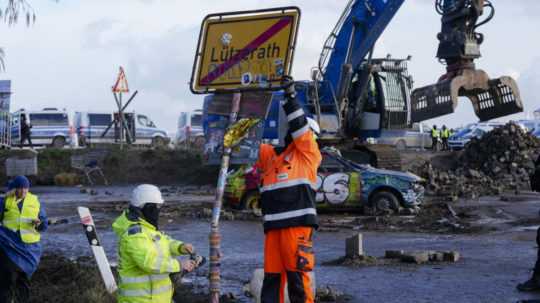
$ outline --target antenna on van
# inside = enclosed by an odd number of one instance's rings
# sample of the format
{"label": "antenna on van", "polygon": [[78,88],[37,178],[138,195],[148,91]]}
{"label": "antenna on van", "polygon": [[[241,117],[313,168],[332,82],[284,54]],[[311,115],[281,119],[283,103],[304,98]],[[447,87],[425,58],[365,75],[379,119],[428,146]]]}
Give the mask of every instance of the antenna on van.
{"label": "antenna on van", "polygon": [[115,138],[115,142],[119,142],[121,150],[123,147],[124,139],[128,145],[135,141],[135,135],[134,114],[124,114],[127,107],[135,97],[139,91],[136,91],[130,96],[125,104],[123,104],[122,97],[124,93],[129,93],[129,88],[126,76],[123,68],[120,66],[118,76],[116,81],[112,88],[113,95],[119,112],[114,113],[114,118],[101,135],[102,138],[105,137],[109,130],[114,126]]}

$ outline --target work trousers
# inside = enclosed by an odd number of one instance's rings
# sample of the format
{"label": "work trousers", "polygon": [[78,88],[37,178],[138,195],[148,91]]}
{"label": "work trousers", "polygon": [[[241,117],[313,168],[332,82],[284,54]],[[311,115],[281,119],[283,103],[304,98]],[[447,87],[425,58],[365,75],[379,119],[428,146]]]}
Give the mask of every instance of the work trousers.
{"label": "work trousers", "polygon": [[308,274],[314,267],[314,258],[312,237],[313,235],[313,228],[309,227],[290,227],[268,231],[265,236],[265,250],[264,267],[265,273],[261,296],[261,303],[284,303],[284,297],[285,283],[288,283],[288,288],[289,298],[291,303],[314,303],[313,292],[311,286],[311,280]]}
{"label": "work trousers", "polygon": [[536,240],[538,248],[537,254],[537,258],[533,272],[533,277],[540,279],[540,228],[538,228],[537,231],[537,235]]}
{"label": "work trousers", "polygon": [[25,140],[26,141],[28,141],[30,148],[33,148],[33,145],[31,139],[31,134],[29,133],[21,133],[20,144],[20,148],[23,148]]}
{"label": "work trousers", "polygon": [[432,150],[436,151],[437,149],[438,141],[438,137],[432,137]]}
{"label": "work trousers", "polygon": [[0,248],[0,303],[25,303],[29,302],[30,291],[29,280],[24,272],[10,260]]}
{"label": "work trousers", "polygon": [[448,139],[447,137],[443,137],[442,140],[443,150],[449,150]]}

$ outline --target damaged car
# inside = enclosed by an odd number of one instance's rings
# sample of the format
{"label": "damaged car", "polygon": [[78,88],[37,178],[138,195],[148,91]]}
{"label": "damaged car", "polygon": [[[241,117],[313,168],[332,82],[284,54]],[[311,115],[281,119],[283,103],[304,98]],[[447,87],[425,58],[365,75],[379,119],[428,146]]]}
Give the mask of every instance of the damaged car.
{"label": "damaged car", "polygon": [[[316,198],[318,210],[362,210],[366,207],[386,212],[396,212],[403,208],[416,209],[421,205],[424,197],[424,188],[425,180],[411,173],[380,169],[375,168],[369,165],[359,164],[342,157],[336,149],[322,149],[321,153],[323,157],[318,171]],[[259,195],[260,175],[255,169],[242,167],[228,175],[224,198],[226,203],[233,208],[251,210],[257,213],[260,212]]]}

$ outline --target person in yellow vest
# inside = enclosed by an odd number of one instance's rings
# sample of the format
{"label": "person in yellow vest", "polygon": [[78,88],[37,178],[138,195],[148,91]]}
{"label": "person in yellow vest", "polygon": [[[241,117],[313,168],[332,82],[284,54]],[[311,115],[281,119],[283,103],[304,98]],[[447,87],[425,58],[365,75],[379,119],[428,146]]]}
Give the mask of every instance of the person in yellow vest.
{"label": "person in yellow vest", "polygon": [[23,176],[18,176],[8,184],[8,192],[4,199],[0,201],[0,241],[0,302],[16,302],[20,303],[29,302],[30,281],[31,277],[38,267],[42,251],[40,240],[40,232],[47,230],[48,222],[46,214],[36,195],[29,192],[30,184],[29,180]]}
{"label": "person in yellow vest", "polygon": [[164,202],[160,191],[155,185],[143,184],[135,188],[132,194],[129,207],[113,224],[113,229],[118,237],[118,248],[120,260],[119,265],[119,272],[120,278],[118,296],[118,303],[171,303],[173,294],[173,286],[169,275],[180,271],[191,272],[196,266],[195,261],[189,260],[178,261],[175,257],[194,253],[193,245],[174,240],[159,230],[159,217],[160,209]]}
{"label": "person in yellow vest", "polygon": [[440,131],[438,130],[436,125],[433,125],[433,127],[431,131],[432,145],[432,149],[433,151],[437,151],[438,147],[438,143],[440,136]]}
{"label": "person in yellow vest", "polygon": [[450,129],[448,129],[444,124],[442,127],[441,133],[441,137],[443,146],[443,150],[448,150],[450,149],[448,143],[449,138],[451,135]]}

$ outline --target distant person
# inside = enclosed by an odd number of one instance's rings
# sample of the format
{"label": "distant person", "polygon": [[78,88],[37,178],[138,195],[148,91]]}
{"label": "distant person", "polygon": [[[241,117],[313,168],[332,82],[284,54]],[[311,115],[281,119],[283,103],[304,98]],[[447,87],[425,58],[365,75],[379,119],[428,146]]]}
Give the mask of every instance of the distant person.
{"label": "distant person", "polygon": [[33,147],[31,139],[31,130],[32,126],[28,123],[27,124],[26,115],[22,114],[21,116],[20,129],[21,134],[20,139],[20,148],[24,147],[23,146],[25,141],[28,141],[30,148],[34,148]]}
{"label": "distant person", "polygon": [[438,147],[438,143],[440,136],[440,131],[438,130],[436,125],[433,125],[433,127],[431,131],[432,145],[432,149],[433,151],[437,151]]}
{"label": "distant person", "polygon": [[530,177],[530,182],[531,188],[533,191],[540,192],[540,156],[539,154],[537,161],[536,159],[535,166],[536,168],[534,172]]}
{"label": "distant person", "polygon": [[[517,289],[521,291],[527,292],[532,291],[540,291],[540,228],[538,228],[537,233],[536,242],[538,247],[537,250],[537,258],[531,278],[525,282],[517,285]],[[531,186],[532,190],[540,192],[540,155],[535,163],[536,169],[535,173],[531,177]]]}
{"label": "distant person", "polygon": [[540,290],[540,228],[538,228],[537,233],[536,242],[538,246],[537,251],[537,258],[533,271],[533,273],[530,279],[523,283],[519,283],[517,286],[517,290],[525,292],[538,291]]}
{"label": "distant person", "polygon": [[169,274],[176,273],[182,271],[190,272],[196,267],[196,262],[192,260],[178,261],[175,257],[181,255],[194,254],[193,245],[175,240],[160,231],[158,222],[161,207],[164,202],[160,191],[155,185],[143,184],[135,188],[132,194],[129,207],[113,224],[113,229],[118,237],[119,265],[119,271],[120,279],[118,297],[118,303],[146,303],[171,302],[173,295],[173,286]]}
{"label": "distant person", "polygon": [[443,150],[448,150],[450,149],[448,143],[449,138],[451,135],[450,131],[444,124],[442,127],[441,133],[441,137],[443,146]]}
{"label": "distant person", "polygon": [[25,176],[18,176],[8,184],[8,192],[4,198],[0,200],[0,240],[0,302],[5,303],[17,302],[24,303],[29,302],[30,294],[30,278],[36,270],[40,261],[42,250],[40,242],[40,233],[46,230],[48,226],[48,220],[45,212],[37,197],[29,192],[30,182]]}

